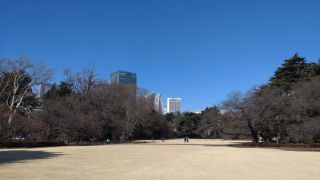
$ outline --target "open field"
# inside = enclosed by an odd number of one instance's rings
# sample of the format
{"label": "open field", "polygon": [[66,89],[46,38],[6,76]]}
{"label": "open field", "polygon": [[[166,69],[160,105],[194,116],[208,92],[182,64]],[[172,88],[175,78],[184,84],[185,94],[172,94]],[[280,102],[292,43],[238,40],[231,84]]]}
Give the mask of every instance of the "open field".
{"label": "open field", "polygon": [[236,146],[237,141],[230,141],[190,140],[190,144],[184,144],[182,139],[165,141],[165,143],[158,141],[155,143],[143,143],[114,145],[94,146],[77,146],[27,149],[0,149],[0,179],[8,180],[13,179],[81,179],[90,180],[95,179],[152,180],[162,179],[165,180],[193,180],[206,179],[211,180],[215,179],[220,180],[267,180],[283,179],[294,180],[311,179],[320,180],[320,151],[296,151],[276,149],[248,148]]}

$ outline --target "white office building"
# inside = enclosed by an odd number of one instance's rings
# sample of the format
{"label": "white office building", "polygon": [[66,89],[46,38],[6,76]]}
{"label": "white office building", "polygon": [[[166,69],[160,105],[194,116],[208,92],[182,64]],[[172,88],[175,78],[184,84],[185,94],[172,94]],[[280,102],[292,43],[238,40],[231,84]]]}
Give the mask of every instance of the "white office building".
{"label": "white office building", "polygon": [[154,110],[160,113],[162,113],[163,109],[162,104],[162,97],[160,93],[149,93],[143,96],[147,97],[145,98],[150,98],[153,102]]}
{"label": "white office building", "polygon": [[154,96],[154,109],[158,112],[162,113],[162,98],[160,93],[155,93]]}
{"label": "white office building", "polygon": [[53,85],[48,83],[43,83],[36,85],[36,89],[35,87],[36,93],[36,97],[38,98],[42,98],[45,94],[46,93],[51,89]]}
{"label": "white office building", "polygon": [[176,115],[180,114],[181,110],[180,112],[181,104],[181,98],[167,98],[167,113],[172,113]]}

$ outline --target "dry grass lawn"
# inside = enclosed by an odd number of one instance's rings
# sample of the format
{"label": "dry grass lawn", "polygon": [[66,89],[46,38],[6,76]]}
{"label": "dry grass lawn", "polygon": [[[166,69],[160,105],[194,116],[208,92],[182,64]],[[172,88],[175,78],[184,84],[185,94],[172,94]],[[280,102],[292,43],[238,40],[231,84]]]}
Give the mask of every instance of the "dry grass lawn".
{"label": "dry grass lawn", "polygon": [[246,148],[234,146],[235,141],[230,141],[190,140],[190,144],[184,144],[182,139],[177,140],[170,140],[165,142],[128,144],[79,147],[75,146],[46,148],[20,149],[0,149],[0,179],[6,180],[15,179],[28,179],[32,180],[43,179],[72,179],[95,180],[93,179],[118,180],[200,180],[204,179],[213,180],[274,180],[285,179],[289,180],[320,179],[320,151],[297,151],[274,149],[252,148]]}

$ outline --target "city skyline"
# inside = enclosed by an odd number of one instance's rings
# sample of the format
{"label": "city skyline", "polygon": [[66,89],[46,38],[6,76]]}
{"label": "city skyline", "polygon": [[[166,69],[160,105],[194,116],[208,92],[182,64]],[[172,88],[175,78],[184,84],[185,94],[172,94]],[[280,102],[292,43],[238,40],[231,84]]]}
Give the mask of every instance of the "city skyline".
{"label": "city skyline", "polygon": [[267,82],[274,72],[285,60],[298,53],[309,61],[317,61],[320,57],[320,20],[319,1],[313,0],[292,2],[287,0],[281,1],[256,2],[244,3],[237,1],[226,2],[222,1],[140,1],[142,2],[120,1],[80,2],[76,3],[61,1],[48,2],[36,1],[21,2],[4,0],[0,2],[0,21],[3,26],[0,30],[0,56],[14,59],[20,56],[27,56],[34,62],[42,62],[55,70],[54,81],[58,82],[64,79],[63,70],[70,67],[74,72],[80,71],[83,66],[94,65],[99,79],[106,79],[111,72],[120,69],[138,73],[139,77],[138,86],[149,89],[155,92],[161,92],[163,97],[179,97],[183,99],[182,111],[200,111],[214,104],[219,104],[231,91],[238,90],[244,92],[249,89]]}
{"label": "city skyline", "polygon": [[[138,78],[137,73],[123,70],[119,70],[110,74],[110,80],[109,80],[112,85],[112,83],[123,84],[131,84],[137,86]],[[150,89],[151,94],[147,94],[153,99],[154,106],[154,110],[155,110],[162,113],[162,109],[167,106],[168,106],[168,104],[164,105],[163,103],[162,105],[162,98],[161,93],[155,93],[151,90]],[[179,113],[180,111],[180,102],[179,104]],[[168,97],[167,99],[173,99]],[[181,98],[179,98],[180,100],[181,102]],[[168,100],[167,102],[169,102]],[[167,113],[169,113],[168,111]]]}

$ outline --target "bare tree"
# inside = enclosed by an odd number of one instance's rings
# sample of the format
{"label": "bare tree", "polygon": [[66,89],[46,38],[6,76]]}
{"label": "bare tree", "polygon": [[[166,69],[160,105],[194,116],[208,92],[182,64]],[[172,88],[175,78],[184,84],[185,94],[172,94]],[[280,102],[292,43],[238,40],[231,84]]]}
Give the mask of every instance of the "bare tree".
{"label": "bare tree", "polygon": [[97,83],[95,77],[96,79],[96,74],[94,71],[94,70],[93,66],[87,66],[89,67],[85,67],[79,72],[75,72],[77,73],[72,74],[72,71],[70,69],[66,69],[65,68],[64,73],[67,79],[65,80],[70,84],[72,84],[72,86],[75,92],[84,94],[88,94],[96,87]]}
{"label": "bare tree", "polygon": [[4,58],[0,59],[0,71],[1,75],[0,88],[0,97],[5,100],[3,103],[8,107],[9,113],[8,123],[10,124],[15,114],[19,111],[29,114],[31,113],[31,107],[24,103],[24,100],[28,98],[33,96],[32,90],[32,86],[46,82],[50,79],[52,75],[52,71],[48,69],[45,65],[41,64],[32,64],[28,58],[21,57],[16,60],[10,60]]}
{"label": "bare tree", "polygon": [[258,132],[255,125],[256,125],[254,119],[252,118],[252,114],[254,114],[255,101],[254,99],[256,91],[256,89],[254,89],[250,91],[245,95],[244,95],[240,92],[234,92],[230,93],[227,100],[223,102],[223,110],[227,112],[228,118],[230,118],[231,122],[237,124],[243,124],[243,121],[246,122],[247,126],[250,131],[252,139],[252,141],[256,143],[259,142],[259,137]]}
{"label": "bare tree", "polygon": [[278,143],[283,142],[281,143],[286,143],[288,140],[288,134],[287,129],[290,124],[295,123],[295,118],[291,115],[293,115],[290,108],[290,101],[289,96],[283,89],[278,87],[264,85],[266,86],[261,86],[259,92],[255,96],[255,105],[254,110],[252,114],[253,119],[257,122],[255,127],[258,129],[260,137],[266,142],[271,142],[275,141]]}

